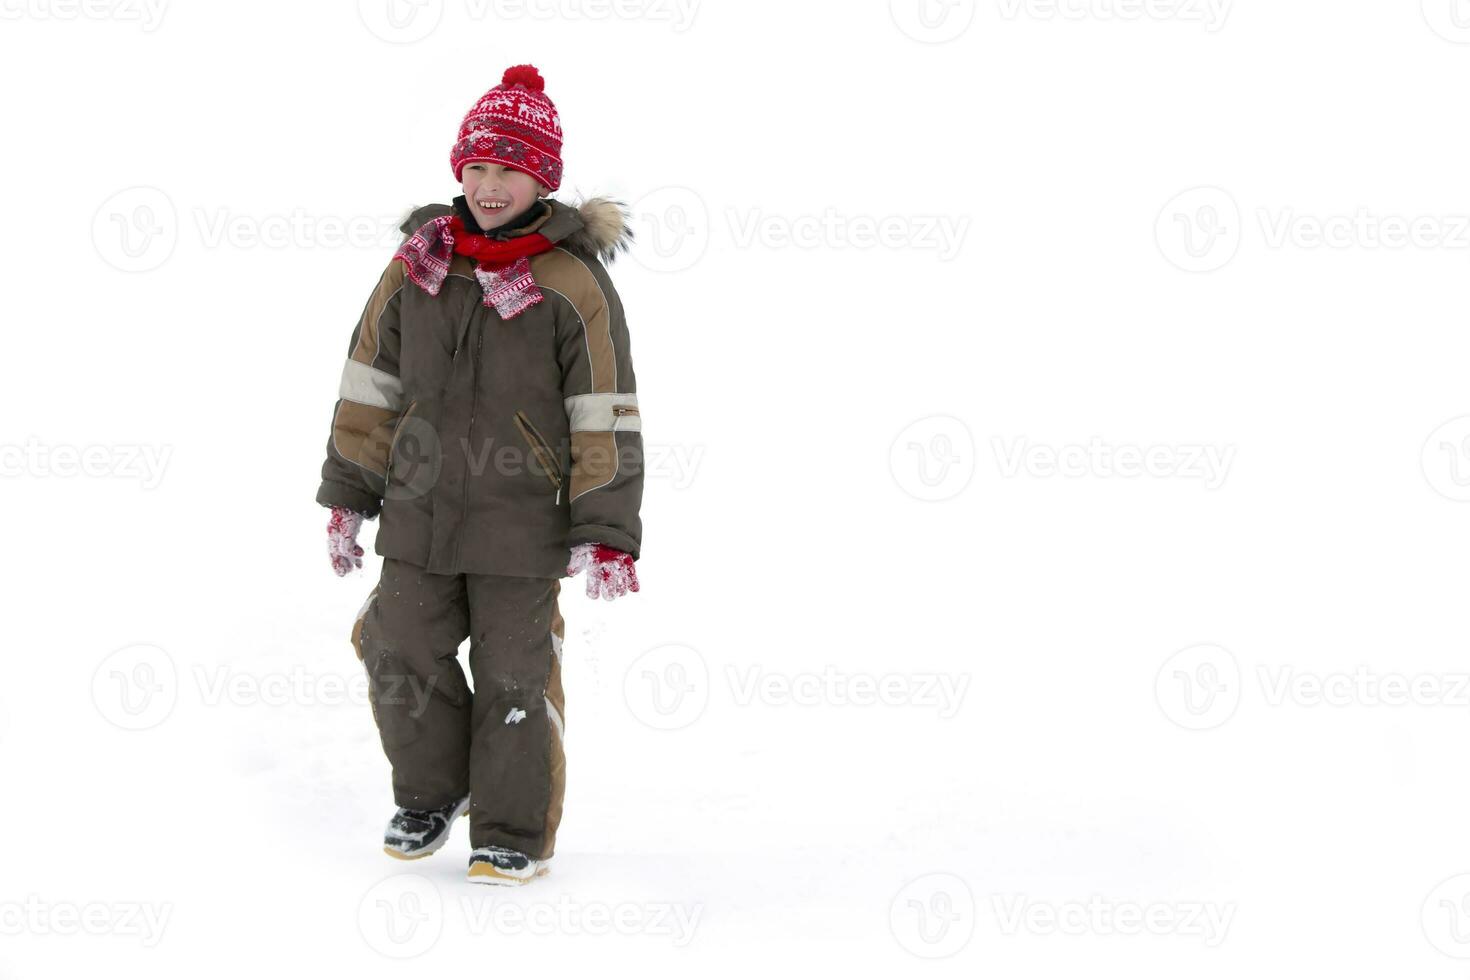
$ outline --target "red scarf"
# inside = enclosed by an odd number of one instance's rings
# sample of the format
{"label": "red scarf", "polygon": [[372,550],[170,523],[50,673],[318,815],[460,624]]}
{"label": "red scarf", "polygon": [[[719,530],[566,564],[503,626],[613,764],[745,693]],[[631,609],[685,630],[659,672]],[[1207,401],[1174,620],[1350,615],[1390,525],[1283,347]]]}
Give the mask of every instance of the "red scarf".
{"label": "red scarf", "polygon": [[484,305],[495,309],[503,319],[510,319],[544,299],[533,279],[528,257],[556,248],[554,243],[539,233],[531,232],[505,240],[492,239],[480,231],[467,231],[458,213],[434,219],[417,230],[394,255],[405,262],[408,277],[431,295],[437,295],[448,272],[451,253],[464,255],[476,261],[476,277],[482,287]]}

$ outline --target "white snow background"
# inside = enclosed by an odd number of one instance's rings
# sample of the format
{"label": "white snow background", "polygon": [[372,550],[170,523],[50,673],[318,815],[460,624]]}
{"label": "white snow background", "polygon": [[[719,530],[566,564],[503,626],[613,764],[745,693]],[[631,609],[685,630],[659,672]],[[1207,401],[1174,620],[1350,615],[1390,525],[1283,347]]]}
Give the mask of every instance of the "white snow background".
{"label": "white snow background", "polygon": [[[0,423],[5,671],[0,687],[0,977],[788,976],[1464,977],[1470,952],[1467,641],[1470,439],[1468,19],[1450,1],[1325,3],[1206,0],[886,0],[776,4],[767,0],[367,0],[329,4],[6,0],[0,32],[6,275]],[[565,581],[568,790],[553,874],[517,891],[466,883],[467,826],[429,860],[397,864],[379,851],[391,788],[347,632],[380,567],[333,577],[315,492],[342,360],[355,319],[394,248],[403,211],[458,193],[446,159],[461,115],[513,63],[538,65],[566,128],[564,200],[609,193],[631,205],[639,242],[610,268],[628,313],[649,453],[641,595],[595,604]]]}

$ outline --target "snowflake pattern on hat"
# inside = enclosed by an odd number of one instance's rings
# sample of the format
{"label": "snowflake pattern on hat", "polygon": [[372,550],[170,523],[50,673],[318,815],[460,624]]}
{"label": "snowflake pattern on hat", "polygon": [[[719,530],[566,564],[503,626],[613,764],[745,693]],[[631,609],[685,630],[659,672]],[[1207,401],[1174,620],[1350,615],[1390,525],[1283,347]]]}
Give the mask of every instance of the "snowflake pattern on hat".
{"label": "snowflake pattern on hat", "polygon": [[559,187],[562,175],[561,147],[562,131],[558,113],[553,103],[544,93],[544,82],[535,66],[519,65],[506,70],[501,83],[484,94],[463,118],[450,160],[456,179],[461,181],[463,166],[476,162],[498,163],[525,172],[553,190]]}

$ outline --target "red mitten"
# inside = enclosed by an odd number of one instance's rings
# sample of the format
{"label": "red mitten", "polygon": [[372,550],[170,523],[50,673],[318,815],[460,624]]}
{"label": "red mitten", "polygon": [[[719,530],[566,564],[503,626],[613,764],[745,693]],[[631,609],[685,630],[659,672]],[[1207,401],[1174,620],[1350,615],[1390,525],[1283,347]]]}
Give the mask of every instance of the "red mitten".
{"label": "red mitten", "polygon": [[355,540],[361,526],[363,515],[345,508],[333,506],[331,510],[331,516],[328,526],[328,550],[333,570],[340,577],[345,575],[354,568],[361,569],[364,550]]}
{"label": "red mitten", "polygon": [[634,560],[629,554],[602,544],[586,543],[573,546],[567,574],[573,576],[586,569],[586,595],[594,600],[600,596],[607,600],[640,590]]}

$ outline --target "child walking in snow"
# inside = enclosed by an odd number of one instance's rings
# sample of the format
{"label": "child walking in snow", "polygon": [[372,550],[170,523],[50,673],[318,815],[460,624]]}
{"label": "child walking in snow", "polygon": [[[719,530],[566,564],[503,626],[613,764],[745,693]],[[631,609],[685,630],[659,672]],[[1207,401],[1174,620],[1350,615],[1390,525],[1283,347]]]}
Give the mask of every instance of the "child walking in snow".
{"label": "child walking in snow", "polygon": [[[560,666],[564,626],[557,604],[561,576],[586,572],[586,594],[611,599],[639,589],[634,563],[640,552],[643,459],[636,386],[623,308],[604,266],[632,239],[621,204],[598,197],[573,207],[550,198],[562,179],[560,119],[536,68],[513,66],[465,115],[449,158],[463,193],[451,204],[419,207],[401,227],[408,236],[386,268],[352,332],[316,500],[332,510],[327,533],[332,567],[339,576],[363,565],[356,537],[363,520],[381,517],[375,550],[383,559],[381,577],[352,626],[352,641],[369,677],[370,703],[391,768],[396,813],[388,824],[383,849],[394,858],[421,858],[442,846],[456,817],[470,815],[470,880],[517,885],[547,871],[562,810],[564,705]],[[472,691],[455,655],[468,636]]]}

